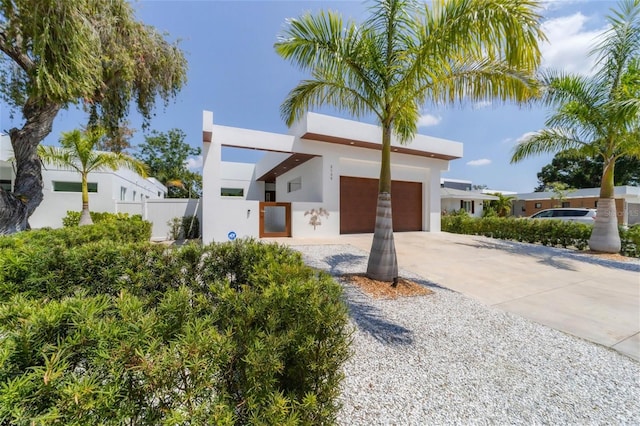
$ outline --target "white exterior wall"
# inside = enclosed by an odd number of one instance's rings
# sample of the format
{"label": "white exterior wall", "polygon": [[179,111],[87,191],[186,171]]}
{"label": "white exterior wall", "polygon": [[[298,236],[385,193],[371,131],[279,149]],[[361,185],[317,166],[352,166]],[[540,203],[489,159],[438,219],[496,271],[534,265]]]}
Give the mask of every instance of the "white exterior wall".
{"label": "white exterior wall", "polygon": [[[309,160],[292,170],[281,175],[276,178],[276,200],[279,202],[322,202],[323,198],[322,189],[322,178],[323,162],[321,157],[316,157]],[[288,192],[288,183],[298,178],[301,180],[301,189],[292,192]]]}
{"label": "white exterior wall", "polygon": [[175,217],[196,216],[202,225],[202,211],[200,207],[201,203],[199,199],[173,199],[170,198],[166,199],[146,200],[141,204],[143,212],[142,217],[152,223],[152,240],[165,240],[169,238],[170,232],[170,228],[168,222]]}
{"label": "white exterior wall", "polygon": [[[139,202],[144,199],[154,199],[163,198],[166,192],[166,188],[152,181],[145,179],[130,170],[119,170],[114,172],[91,172],[88,177],[88,182],[97,183],[98,187],[95,193],[89,192],[89,207],[91,211],[100,212],[117,212],[116,203],[120,201]],[[52,227],[56,228],[62,226],[62,220],[66,215],[68,211],[80,211],[82,207],[81,192],[68,192],[54,191],[54,182],[81,182],[80,173],[69,170],[57,170],[49,168],[43,168],[43,201],[30,218],[29,222],[32,228]],[[121,187],[126,188],[126,200],[120,200]],[[160,191],[161,196],[157,197]],[[133,197],[135,191],[135,201]]]}
{"label": "white exterior wall", "polygon": [[[264,182],[257,182],[255,173],[256,165],[248,163],[226,162],[220,163],[221,175],[221,181],[220,179],[221,188],[243,188],[244,194],[241,198],[247,200],[264,200]],[[225,198],[239,198],[241,197],[222,197]]]}
{"label": "white exterior wall", "polygon": [[122,201],[118,201],[115,208],[117,213],[123,213],[131,215],[139,215],[144,217],[144,202],[137,202],[129,201],[131,202]]}
{"label": "white exterior wall", "polygon": [[627,209],[627,215],[628,213],[627,222],[626,222],[629,226],[633,225],[638,224],[640,223],[640,203],[626,203]]}
{"label": "white exterior wall", "polygon": [[[460,199],[443,199],[441,203],[442,203],[442,210],[445,210],[449,213],[460,210]],[[484,209],[484,203],[488,201],[480,200],[465,200],[464,201],[474,201],[474,213],[469,212],[469,216],[474,217],[481,217]]]}
{"label": "white exterior wall", "polygon": [[[291,220],[292,232],[296,237],[323,237],[329,235],[339,235],[340,229],[340,220],[339,211],[327,209],[324,203],[315,203],[297,202],[292,204]],[[312,209],[318,211],[321,207],[328,211],[329,217],[323,216],[319,217],[321,224],[315,227],[310,224]]]}

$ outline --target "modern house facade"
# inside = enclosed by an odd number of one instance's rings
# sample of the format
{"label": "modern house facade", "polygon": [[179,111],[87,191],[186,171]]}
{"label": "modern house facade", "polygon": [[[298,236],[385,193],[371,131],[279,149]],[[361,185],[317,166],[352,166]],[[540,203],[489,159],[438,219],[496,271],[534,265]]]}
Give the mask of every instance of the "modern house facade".
{"label": "modern house facade", "polygon": [[[342,234],[373,232],[381,153],[381,129],[377,126],[309,112],[290,129],[289,134],[279,134],[213,124],[213,112],[203,111],[203,203],[202,222],[203,242],[222,241],[243,237],[324,237]],[[440,199],[440,174],[449,168],[449,161],[462,157],[462,143],[417,134],[411,143],[403,145],[393,138],[391,160],[394,231],[440,231],[441,204]],[[222,147],[231,147],[262,150],[267,152],[257,164],[222,162]]]}
{"label": "modern house facade", "polygon": [[[164,199],[168,189],[154,178],[145,178],[132,171],[124,169],[113,171],[91,172],[88,179],[90,210],[98,212],[118,212],[118,204],[135,203],[140,205],[146,200]],[[42,170],[44,200],[29,219],[30,226],[34,228],[51,227],[56,228],[62,226],[62,218],[66,216],[67,211],[81,211],[81,180],[79,172],[69,169],[62,169],[45,164]],[[15,177],[14,164],[10,161],[13,156],[9,135],[1,135],[0,140],[0,184],[6,190],[12,191]]]}
{"label": "modern house facade", "polygon": [[[597,204],[600,190],[600,188],[585,188],[570,191],[560,200],[557,195],[552,192],[542,192],[524,193],[516,194],[516,198],[513,202],[513,214],[517,217],[530,216],[541,210],[557,207],[586,208],[597,208]],[[640,223],[640,187],[634,186],[616,186],[614,199],[615,199],[619,225],[632,225]]]}

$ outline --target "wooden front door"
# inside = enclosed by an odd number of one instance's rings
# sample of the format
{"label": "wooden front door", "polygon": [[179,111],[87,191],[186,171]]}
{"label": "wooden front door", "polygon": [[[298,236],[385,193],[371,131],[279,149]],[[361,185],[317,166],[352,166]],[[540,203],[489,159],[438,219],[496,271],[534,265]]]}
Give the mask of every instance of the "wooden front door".
{"label": "wooden front door", "polygon": [[291,237],[291,203],[271,202],[260,202],[260,213],[259,234],[260,238],[271,237]]}

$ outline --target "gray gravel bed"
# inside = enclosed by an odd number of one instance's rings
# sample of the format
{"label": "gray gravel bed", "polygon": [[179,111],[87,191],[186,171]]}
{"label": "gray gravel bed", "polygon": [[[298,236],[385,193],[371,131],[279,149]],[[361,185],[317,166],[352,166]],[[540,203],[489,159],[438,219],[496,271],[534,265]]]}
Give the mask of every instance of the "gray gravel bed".
{"label": "gray gravel bed", "polygon": [[[410,278],[434,290],[433,295],[392,300],[376,300],[343,282],[354,330],[351,359],[344,365],[345,377],[342,387],[340,425],[448,425],[452,424],[493,425],[499,424],[640,425],[640,364],[609,349],[485,305],[402,270],[400,276]],[[366,270],[367,254],[349,245],[292,246],[302,253],[306,263],[337,276]]]}

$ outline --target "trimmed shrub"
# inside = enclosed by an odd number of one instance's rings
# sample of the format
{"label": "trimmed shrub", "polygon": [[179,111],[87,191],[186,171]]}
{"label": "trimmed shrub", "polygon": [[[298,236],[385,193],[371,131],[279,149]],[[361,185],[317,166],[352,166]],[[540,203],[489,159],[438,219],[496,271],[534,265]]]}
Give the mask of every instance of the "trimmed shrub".
{"label": "trimmed shrub", "polygon": [[587,242],[590,237],[592,227],[586,224],[574,222],[551,220],[528,220],[520,218],[504,218],[496,217],[474,218],[467,215],[444,215],[441,221],[441,227],[443,231],[462,234],[481,235],[494,238],[513,240],[521,242],[536,243],[548,246],[573,247],[582,250],[588,246]]}
{"label": "trimmed shrub", "polygon": [[636,224],[626,229],[621,229],[620,233],[621,241],[621,253],[627,256],[634,257],[640,257],[640,224]]}
{"label": "trimmed shrub", "polygon": [[341,287],[329,276],[305,266],[299,254],[281,246],[243,240],[203,247],[192,243],[176,249],[148,243],[117,244],[110,241],[98,241],[49,252],[30,245],[10,250],[11,256],[0,261],[0,424],[46,423],[79,424],[331,424],[335,421],[342,363],[348,358],[347,308],[342,299]]}
{"label": "trimmed shrub", "polygon": [[[133,216],[128,215],[130,214],[124,213],[96,212],[90,211],[90,215],[92,220],[94,224],[97,223],[110,220],[127,220]],[[81,215],[81,212],[73,211],[67,211],[66,216],[62,219],[63,227],[78,227]],[[141,215],[135,215],[132,217],[137,217],[141,219]]]}
{"label": "trimmed shrub", "polygon": [[93,225],[71,227],[56,229],[47,229],[26,231],[8,236],[0,236],[0,249],[25,247],[51,249],[58,247],[70,248],[97,241],[106,240],[122,243],[149,241],[151,237],[151,223],[143,220],[140,215],[131,216],[119,215],[120,216],[106,218]]}

